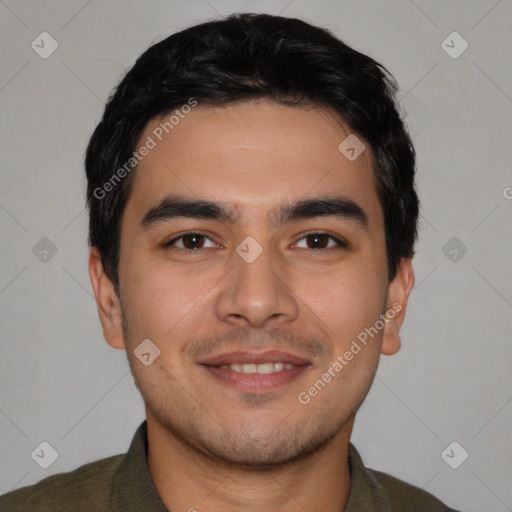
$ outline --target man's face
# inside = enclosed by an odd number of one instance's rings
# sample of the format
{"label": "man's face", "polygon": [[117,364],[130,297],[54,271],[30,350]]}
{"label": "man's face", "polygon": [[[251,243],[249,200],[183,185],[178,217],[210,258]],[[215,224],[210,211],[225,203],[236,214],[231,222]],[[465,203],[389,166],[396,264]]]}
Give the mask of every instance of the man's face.
{"label": "man's face", "polygon": [[[376,192],[369,147],[352,162],[337,147],[351,133],[324,111],[282,106],[262,100],[213,108],[196,107],[160,141],[152,134],[162,120],[152,120],[139,139],[142,145],[150,135],[157,143],[136,169],[133,188],[122,218],[119,277],[124,329],[112,328],[105,333],[112,346],[125,347],[136,382],[145,400],[148,420],[163,426],[169,434],[205,454],[227,462],[258,466],[284,463],[314,451],[331,439],[350,435],[354,414],[371,385],[381,352],[392,353],[398,349],[397,335],[384,336],[387,330],[397,333],[396,319],[387,322],[355,350],[353,343],[364,330],[373,327],[397,299],[405,303],[400,271],[395,281],[388,282],[383,213]],[[159,356],[147,367],[134,354],[135,349],[147,338],[161,351]],[[182,201],[147,215],[167,197]],[[215,203],[217,207],[191,206],[183,209],[185,201]],[[350,361],[343,354],[352,350]],[[317,392],[307,392],[316,383]]]}

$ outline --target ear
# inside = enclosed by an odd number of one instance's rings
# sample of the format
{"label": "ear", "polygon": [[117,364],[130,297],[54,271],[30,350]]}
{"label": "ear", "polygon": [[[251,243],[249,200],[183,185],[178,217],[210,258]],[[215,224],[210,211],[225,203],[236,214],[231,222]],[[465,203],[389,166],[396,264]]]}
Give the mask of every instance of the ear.
{"label": "ear", "polygon": [[103,334],[106,341],[113,347],[119,349],[125,348],[123,332],[122,331],[122,314],[120,302],[115,291],[114,285],[105,272],[101,259],[99,251],[97,247],[91,247],[89,255],[89,273],[96,300],[99,315],[103,330]]}
{"label": "ear", "polygon": [[410,258],[402,258],[399,264],[396,275],[392,281],[388,284],[388,296],[385,317],[384,319],[385,323],[381,353],[385,355],[393,355],[400,349],[401,343],[399,332],[404,320],[408,299],[414,285],[415,280],[412,266],[412,262]]}

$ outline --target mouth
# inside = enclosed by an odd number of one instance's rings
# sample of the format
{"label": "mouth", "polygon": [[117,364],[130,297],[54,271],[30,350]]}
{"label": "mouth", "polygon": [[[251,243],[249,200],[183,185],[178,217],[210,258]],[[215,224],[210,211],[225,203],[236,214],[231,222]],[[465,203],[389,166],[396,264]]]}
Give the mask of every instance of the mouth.
{"label": "mouth", "polygon": [[313,364],[305,358],[279,351],[251,352],[241,351],[221,354],[198,363],[218,382],[245,392],[264,392],[271,391],[290,383],[297,378]]}

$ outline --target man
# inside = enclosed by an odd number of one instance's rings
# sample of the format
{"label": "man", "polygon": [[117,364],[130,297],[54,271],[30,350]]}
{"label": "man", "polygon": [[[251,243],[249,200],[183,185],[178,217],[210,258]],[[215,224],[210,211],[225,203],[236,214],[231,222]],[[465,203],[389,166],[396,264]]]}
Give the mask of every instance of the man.
{"label": "man", "polygon": [[367,469],[350,440],[355,414],[370,388],[381,354],[395,354],[400,348],[399,333],[414,280],[411,260],[417,231],[418,201],[414,188],[415,157],[413,147],[394,103],[396,84],[384,68],[370,58],[351,49],[328,32],[298,20],[266,15],[243,14],[191,27],[151,47],[137,61],[113,94],[87,148],[86,163],[90,217],[90,275],[105,339],[113,347],[126,350],[131,370],[145,403],[147,419],[137,430],[128,453],[88,464],[72,472],[49,477],[38,484],[9,493],[0,499],[1,511],[264,511],[452,511],[431,495],[383,473]]}

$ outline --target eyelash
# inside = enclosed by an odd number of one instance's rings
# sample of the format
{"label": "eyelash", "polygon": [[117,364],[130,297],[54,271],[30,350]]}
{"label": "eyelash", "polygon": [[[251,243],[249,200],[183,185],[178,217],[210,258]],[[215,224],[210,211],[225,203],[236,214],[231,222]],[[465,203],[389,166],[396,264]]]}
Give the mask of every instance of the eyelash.
{"label": "eyelash", "polygon": [[[325,236],[332,241],[336,243],[338,247],[331,247],[320,249],[311,249],[309,250],[316,251],[322,250],[323,251],[336,248],[348,248],[348,244],[343,240],[339,238],[324,232],[318,231],[313,231],[303,235],[295,244],[311,236]],[[188,236],[198,236],[206,238],[213,242],[210,237],[200,232],[191,231],[182,234],[165,243],[164,242],[164,247],[189,252],[189,253],[201,250],[203,248],[195,249],[189,249],[178,247],[172,247],[176,242]]]}

